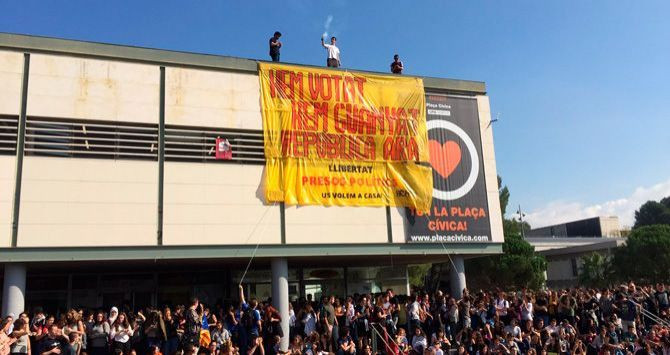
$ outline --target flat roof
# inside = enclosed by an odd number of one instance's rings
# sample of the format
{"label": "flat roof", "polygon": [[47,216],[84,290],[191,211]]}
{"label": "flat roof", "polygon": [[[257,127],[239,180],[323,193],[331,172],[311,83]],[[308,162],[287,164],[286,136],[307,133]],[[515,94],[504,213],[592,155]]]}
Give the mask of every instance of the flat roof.
{"label": "flat roof", "polygon": [[[218,55],[187,52],[113,44],[27,35],[0,32],[0,49],[15,51],[61,55],[143,63],[166,66],[189,67],[205,69],[241,72],[258,74],[258,62],[265,62],[261,60]],[[470,94],[486,94],[486,86],[484,82],[476,81],[428,77],[421,77],[424,81],[425,88],[434,91]],[[350,69],[336,69],[355,72],[380,74],[392,76],[393,74]],[[297,63],[284,63],[309,67],[314,66]]]}

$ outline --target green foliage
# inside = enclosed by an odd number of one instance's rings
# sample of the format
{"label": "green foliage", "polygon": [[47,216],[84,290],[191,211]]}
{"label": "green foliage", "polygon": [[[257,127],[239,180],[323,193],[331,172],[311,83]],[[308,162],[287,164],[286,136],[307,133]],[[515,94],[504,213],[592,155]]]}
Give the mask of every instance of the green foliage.
{"label": "green foliage", "polygon": [[627,239],[626,244],[615,251],[614,262],[614,266],[618,277],[623,280],[635,280],[639,282],[670,282],[670,225],[650,225],[633,229]]}
{"label": "green foliage", "polygon": [[[468,283],[473,289],[498,287],[503,288],[526,287],[534,289],[539,289],[545,284],[544,273],[547,264],[545,258],[534,251],[534,247],[521,237],[521,229],[527,231],[531,229],[529,223],[503,218],[503,226],[505,241],[502,246],[503,254],[465,260],[468,273]],[[510,196],[510,192],[507,186],[502,187],[502,179],[498,176],[499,195],[501,210],[504,217]]]}
{"label": "green foliage", "polygon": [[510,193],[508,187],[506,186],[502,187],[502,179],[498,174],[497,178],[499,189],[499,198],[500,202],[501,214],[504,217],[506,213],[506,209],[509,202]]}
{"label": "green foliage", "polygon": [[613,282],[614,271],[611,259],[598,253],[595,252],[590,255],[581,258],[582,264],[579,270],[578,280],[580,285],[591,288],[595,287],[598,288],[602,288],[610,286]]}
{"label": "green foliage", "polygon": [[512,235],[521,235],[521,229],[523,225],[524,233],[530,231],[531,227],[528,223],[524,221],[523,224],[521,222],[514,219],[503,219],[503,230],[505,236]]}
{"label": "green foliage", "polygon": [[634,228],[637,228],[650,225],[661,224],[666,224],[670,225],[670,197],[666,197],[659,202],[655,201],[648,201],[641,206],[635,213],[635,223]]}
{"label": "green foliage", "polygon": [[514,288],[527,287],[533,289],[540,289],[545,282],[544,275],[546,268],[546,261],[544,257],[535,253],[534,247],[518,235],[505,236],[505,241],[503,245],[503,254],[468,260],[466,260],[466,270],[469,270],[468,276],[469,276],[468,282],[476,288],[489,288],[493,287],[508,288]]}
{"label": "green foliage", "polygon": [[427,275],[431,267],[431,264],[419,264],[415,265],[409,265],[408,270],[409,282],[411,287],[423,288],[426,275]]}

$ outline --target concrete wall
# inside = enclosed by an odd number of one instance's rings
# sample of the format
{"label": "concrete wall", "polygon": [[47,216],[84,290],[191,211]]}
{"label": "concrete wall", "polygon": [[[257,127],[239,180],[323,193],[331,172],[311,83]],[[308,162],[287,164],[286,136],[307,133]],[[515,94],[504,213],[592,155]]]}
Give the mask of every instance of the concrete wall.
{"label": "concrete wall", "polygon": [[6,247],[11,245],[11,225],[13,202],[13,197],[15,178],[15,162],[16,158],[13,156],[0,156],[0,247]]}
{"label": "concrete wall", "polygon": [[23,54],[14,52],[0,51],[0,83],[3,83],[0,86],[0,114],[19,115],[23,67]]}
{"label": "concrete wall", "polygon": [[337,207],[303,206],[296,207],[286,207],[286,225],[287,243],[304,244],[322,243],[326,244],[343,243],[386,243],[388,238],[385,207],[357,207],[353,208]]}
{"label": "concrete wall", "polygon": [[489,216],[491,227],[492,242],[496,242],[500,243],[504,242],[504,238],[498,188],[494,145],[493,136],[493,125],[490,124],[491,120],[490,105],[488,96],[478,95],[477,99],[482,145],[482,155],[486,186],[488,196]]}
{"label": "concrete wall", "polygon": [[618,217],[614,216],[610,216],[608,217],[600,217],[600,223],[602,235],[608,237],[621,237],[621,228]]}
{"label": "concrete wall", "polygon": [[122,121],[152,123],[158,123],[159,86],[160,74],[158,66],[59,56],[31,54],[30,77],[27,115],[53,117],[61,117],[94,120]]}
{"label": "concrete wall", "polygon": [[[14,52],[0,51],[0,114],[18,115],[20,110],[21,87],[23,68],[23,54]],[[0,247],[11,246],[11,224],[15,175],[15,168],[16,160],[15,156],[0,156]]]}
{"label": "concrete wall", "polygon": [[147,245],[156,244],[156,222],[157,170],[155,162],[144,162],[121,160],[76,159],[26,156],[24,160],[20,225],[18,246],[102,246]]}
{"label": "concrete wall", "polygon": [[166,68],[166,124],[247,129],[262,129],[262,120],[260,108],[260,91],[258,75],[241,74],[178,68]]}
{"label": "concrete wall", "polygon": [[[156,243],[157,163],[150,161],[106,160],[25,156],[23,194],[18,246],[152,245]],[[279,207],[264,205],[261,190],[263,167],[256,165],[165,162],[164,243],[168,245],[205,244],[276,244],[281,242]],[[157,65],[141,64],[32,53],[28,99],[28,115],[76,119],[152,123],[158,123],[160,71]],[[166,71],[166,123],[172,125],[202,126],[217,128],[262,129],[258,75],[206,70],[168,67]],[[354,208],[306,206],[286,208],[286,242],[295,244],[316,243],[344,244],[359,243],[388,243],[385,208]],[[502,226],[495,223],[499,216],[495,165],[489,119],[488,99],[482,95],[478,100],[482,133],[485,171],[487,181],[494,241],[502,241]],[[1,51],[0,60],[0,114],[18,114],[23,57],[21,53]],[[9,237],[15,158],[2,156],[0,163],[0,246],[9,246]],[[393,243],[404,243],[402,208],[392,210]]]}
{"label": "concrete wall", "polygon": [[166,162],[165,167],[164,212],[164,245],[207,244],[258,244],[277,244],[281,243],[279,205],[264,205],[260,186],[264,167],[255,165],[213,164],[203,164]]}

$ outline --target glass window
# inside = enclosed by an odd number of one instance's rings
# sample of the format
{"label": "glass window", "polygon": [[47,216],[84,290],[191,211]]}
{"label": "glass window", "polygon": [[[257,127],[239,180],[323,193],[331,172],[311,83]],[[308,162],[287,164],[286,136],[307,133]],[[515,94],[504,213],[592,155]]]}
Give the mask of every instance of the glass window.
{"label": "glass window", "polygon": [[344,279],[344,272],[343,268],[305,268],[303,271],[303,280],[321,280],[340,279]]}

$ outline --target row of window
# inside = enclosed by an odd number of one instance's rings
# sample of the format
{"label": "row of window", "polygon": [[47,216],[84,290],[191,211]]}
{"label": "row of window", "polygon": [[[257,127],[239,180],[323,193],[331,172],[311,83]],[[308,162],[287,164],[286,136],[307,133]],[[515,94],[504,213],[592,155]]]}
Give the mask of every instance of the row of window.
{"label": "row of window", "polygon": [[[26,125],[25,155],[86,158],[158,160],[158,124],[94,121],[57,118],[27,117]],[[232,162],[251,164],[264,164],[263,133],[259,130],[248,130],[166,125],[165,132],[165,160],[170,161],[209,162],[228,162],[224,160],[215,160],[215,145],[217,137],[228,139],[232,147]],[[0,116],[0,155],[16,155],[17,128],[18,116]]]}

